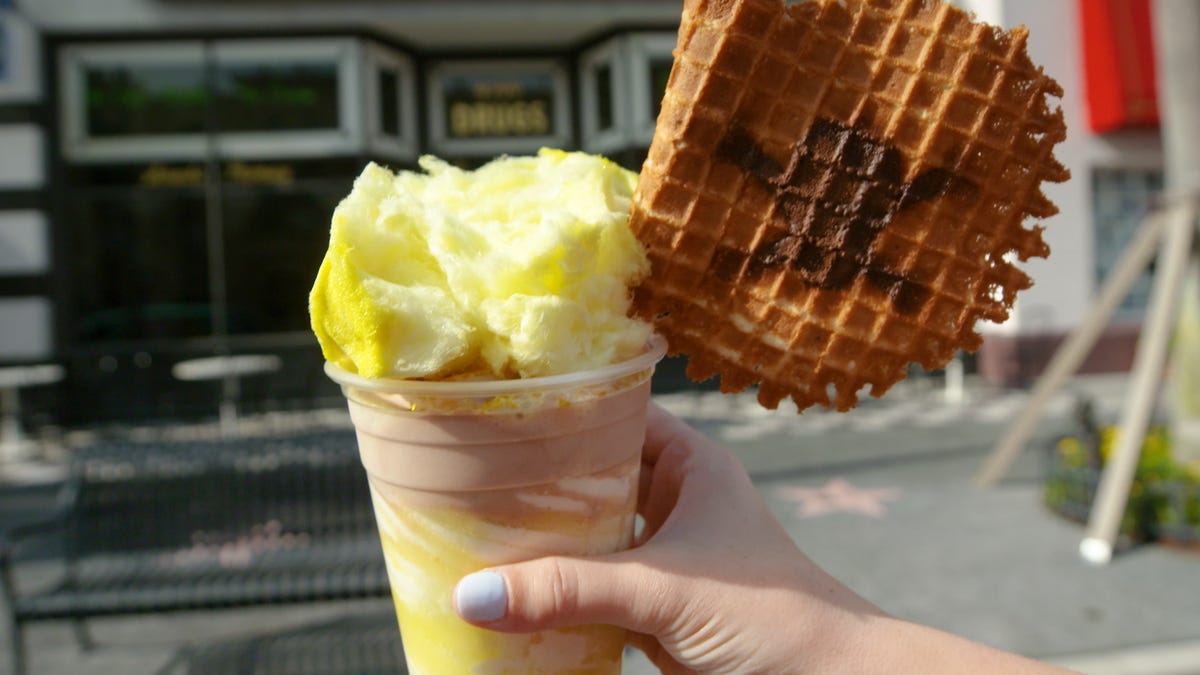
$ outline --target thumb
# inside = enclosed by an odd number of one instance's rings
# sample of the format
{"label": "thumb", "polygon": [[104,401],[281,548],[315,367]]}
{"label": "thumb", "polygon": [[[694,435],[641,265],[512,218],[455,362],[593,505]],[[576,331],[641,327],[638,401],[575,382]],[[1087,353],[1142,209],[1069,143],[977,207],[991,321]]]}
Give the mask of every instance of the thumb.
{"label": "thumb", "polygon": [[633,569],[631,563],[620,561],[621,554],[591,558],[549,557],[485,570],[468,575],[459,581],[454,592],[454,609],[465,621],[491,629],[507,632],[528,632],[582,624],[611,624],[637,632],[654,634],[667,610],[651,599],[672,596],[652,589],[653,584],[646,581],[657,577],[643,566]]}

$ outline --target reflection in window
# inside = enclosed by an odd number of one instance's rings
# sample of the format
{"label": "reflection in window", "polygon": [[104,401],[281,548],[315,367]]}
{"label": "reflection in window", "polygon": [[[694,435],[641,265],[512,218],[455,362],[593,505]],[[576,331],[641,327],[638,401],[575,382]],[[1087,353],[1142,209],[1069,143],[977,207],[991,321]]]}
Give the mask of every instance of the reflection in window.
{"label": "reflection in window", "polygon": [[612,65],[608,63],[599,63],[595,69],[597,125],[596,132],[602,132],[612,129],[614,125],[614,104],[612,74]]}
{"label": "reflection in window", "polygon": [[225,238],[224,242],[225,274],[232,333],[273,333],[309,330],[307,295],[328,244],[330,216],[339,200],[350,188],[348,182],[323,180],[307,184],[304,189],[275,191],[252,187],[226,186],[224,205]]}
{"label": "reflection in window", "polygon": [[666,91],[668,81],[673,63],[672,57],[669,55],[664,58],[655,58],[649,62],[650,74],[649,82],[651,90],[649,100],[653,102],[653,115],[652,119],[656,119],[661,111],[661,103]]}
{"label": "reflection in window", "polygon": [[252,63],[222,64],[216,69],[215,108],[218,129],[224,131],[292,131],[337,129],[339,124],[337,63]]}
{"label": "reflection in window", "polygon": [[[209,90],[203,63],[191,65],[128,64],[87,66],[84,76],[86,92],[86,133],[95,138],[204,133],[208,127]],[[249,63],[221,64],[214,72],[215,83],[212,109],[216,130],[233,132],[330,130],[339,128],[338,66],[333,61],[312,63]]]}
{"label": "reflection in window", "polygon": [[[206,202],[203,188],[137,186],[129,183],[107,187],[77,187],[69,193],[64,222],[68,228],[72,298],[76,316],[72,336],[82,344],[110,342],[207,337],[213,335],[216,321],[210,292]],[[223,247],[228,332],[234,335],[308,331],[307,295],[328,243],[329,221],[336,203],[350,190],[350,178],[301,178],[286,184],[263,182],[271,165],[232,163],[224,164],[223,201],[224,238]],[[314,169],[349,176],[349,164],[334,163]],[[135,169],[121,174],[138,175]]]}
{"label": "reflection in window", "polygon": [[199,63],[193,65],[169,65],[141,64],[88,66],[84,74],[86,97],[86,131],[92,137],[110,137],[130,135],[152,135],[200,133],[206,129],[205,117],[207,91],[203,66]]}
{"label": "reflection in window", "polygon": [[379,70],[378,75],[378,81],[379,97],[378,101],[379,109],[380,129],[383,134],[396,138],[401,137],[399,77],[396,72],[388,70]]}
{"label": "reflection in window", "polygon": [[65,222],[69,233],[73,298],[77,316],[75,337],[82,342],[143,339],[196,337],[210,334],[212,329],[209,299],[203,192],[199,190],[163,190],[107,189],[69,192]]}
{"label": "reflection in window", "polygon": [[[1093,173],[1093,210],[1095,221],[1095,272],[1098,285],[1108,278],[1120,257],[1136,232],[1142,218],[1151,207],[1163,189],[1163,174],[1161,170],[1111,169],[1095,169]],[[1140,315],[1146,308],[1151,288],[1152,273],[1148,271],[1142,275],[1121,304],[1119,311],[1128,316]]]}

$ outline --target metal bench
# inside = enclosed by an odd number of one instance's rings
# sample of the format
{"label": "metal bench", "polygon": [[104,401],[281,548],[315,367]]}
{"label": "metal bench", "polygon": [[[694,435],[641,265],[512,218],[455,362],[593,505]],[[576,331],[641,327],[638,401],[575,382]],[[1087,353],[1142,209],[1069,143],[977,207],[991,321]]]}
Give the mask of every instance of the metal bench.
{"label": "metal bench", "polygon": [[183,648],[155,675],[402,675],[408,672],[394,610],[390,606],[379,609],[343,615],[277,631],[266,631],[250,636]]}
{"label": "metal bench", "polygon": [[[91,647],[85,621],[93,617],[388,596],[389,589],[368,491],[352,430],[325,430],[284,436],[158,443],[104,441],[77,453],[57,511],[47,520],[10,529],[0,537],[0,583],[11,617],[14,673],[25,672],[24,628],[29,622],[73,620],[82,647]],[[34,537],[59,537],[64,565],[61,577],[48,587],[26,591],[20,587],[14,557],[16,548]]]}

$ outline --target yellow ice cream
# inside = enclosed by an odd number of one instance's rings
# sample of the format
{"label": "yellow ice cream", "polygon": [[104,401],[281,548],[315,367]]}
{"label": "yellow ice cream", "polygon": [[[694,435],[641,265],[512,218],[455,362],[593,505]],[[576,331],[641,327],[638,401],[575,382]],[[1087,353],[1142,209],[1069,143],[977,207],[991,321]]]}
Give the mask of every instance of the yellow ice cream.
{"label": "yellow ice cream", "polygon": [[428,155],[419,161],[424,173],[391,171],[370,163],[333,214],[329,247],[310,296],[311,321],[326,358],[344,369],[370,378],[531,377],[578,371],[617,362],[642,350],[651,330],[648,324],[628,317],[629,288],[649,271],[645,253],[626,225],[636,175],[601,157],[544,149],[535,157],[504,157],[473,171],[462,171]]}

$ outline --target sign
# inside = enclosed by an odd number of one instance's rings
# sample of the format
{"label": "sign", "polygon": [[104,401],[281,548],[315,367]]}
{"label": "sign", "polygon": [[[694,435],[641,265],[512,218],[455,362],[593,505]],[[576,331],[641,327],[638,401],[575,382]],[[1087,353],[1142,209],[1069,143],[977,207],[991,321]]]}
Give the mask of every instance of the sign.
{"label": "sign", "polygon": [[542,146],[563,147],[571,139],[568,80],[564,66],[555,60],[479,61],[444,62],[435,67],[430,77],[431,133],[435,152],[451,156],[491,156],[496,154],[533,152]]}
{"label": "sign", "polygon": [[453,139],[486,137],[541,136],[551,135],[554,128],[554,111],[555,81],[551,73],[474,75],[465,74],[445,78],[442,83],[447,137]]}
{"label": "sign", "polygon": [[138,177],[138,184],[144,187],[163,188],[195,187],[202,186],[205,181],[205,170],[203,165],[199,164],[178,165],[154,164],[147,167]]}
{"label": "sign", "polygon": [[1133,127],[1157,127],[1159,122],[1155,46],[1151,15],[1150,0],[1078,0],[1081,26],[1086,98],[1089,125],[1095,133]]}
{"label": "sign", "polygon": [[[295,170],[292,165],[284,163],[254,163],[234,161],[222,164],[222,176],[225,183],[241,185],[268,185],[276,187],[289,187],[295,183]],[[175,164],[155,163],[144,168],[138,176],[137,185],[150,188],[194,188],[204,186],[206,178],[206,172],[203,164]]]}

